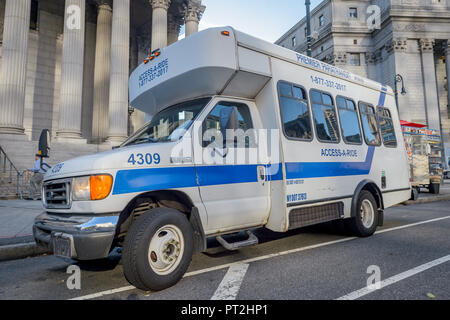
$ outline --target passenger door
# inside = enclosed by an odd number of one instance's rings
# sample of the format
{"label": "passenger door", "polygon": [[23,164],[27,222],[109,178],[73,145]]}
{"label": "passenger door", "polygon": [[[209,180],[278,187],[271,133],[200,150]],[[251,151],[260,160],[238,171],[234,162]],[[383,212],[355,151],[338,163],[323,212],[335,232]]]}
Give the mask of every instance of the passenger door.
{"label": "passenger door", "polygon": [[215,99],[203,119],[200,138],[201,142],[202,160],[199,164],[197,153],[195,156],[197,176],[202,200],[206,208],[208,216],[208,233],[215,233],[261,225],[267,220],[269,209],[269,198],[270,182],[266,175],[268,160],[266,148],[261,148],[266,141],[257,141],[257,129],[261,127],[255,104],[248,102],[240,102],[227,99]]}

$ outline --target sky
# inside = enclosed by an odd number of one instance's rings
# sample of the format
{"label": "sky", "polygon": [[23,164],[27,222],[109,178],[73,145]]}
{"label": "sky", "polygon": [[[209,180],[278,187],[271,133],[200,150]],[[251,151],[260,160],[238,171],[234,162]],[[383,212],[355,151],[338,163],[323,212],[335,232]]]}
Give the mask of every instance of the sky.
{"label": "sky", "polygon": [[[306,15],[305,0],[203,0],[202,3],[206,6],[206,10],[200,23],[199,29],[202,30],[210,27],[221,26],[231,26],[238,30],[268,41],[273,43],[278,39]],[[311,0],[311,10],[317,6],[323,0]]]}

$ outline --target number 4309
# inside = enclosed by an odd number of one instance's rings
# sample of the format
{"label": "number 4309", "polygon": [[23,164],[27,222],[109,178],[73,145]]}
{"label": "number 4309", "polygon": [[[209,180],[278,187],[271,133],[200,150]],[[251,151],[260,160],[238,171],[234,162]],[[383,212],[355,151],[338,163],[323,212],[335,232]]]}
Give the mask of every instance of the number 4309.
{"label": "number 4309", "polygon": [[160,155],[156,153],[152,155],[153,154],[148,153],[144,154],[138,153],[140,154],[131,154],[127,162],[133,165],[142,165],[146,164],[148,165],[157,164],[155,165],[160,164],[161,160]]}

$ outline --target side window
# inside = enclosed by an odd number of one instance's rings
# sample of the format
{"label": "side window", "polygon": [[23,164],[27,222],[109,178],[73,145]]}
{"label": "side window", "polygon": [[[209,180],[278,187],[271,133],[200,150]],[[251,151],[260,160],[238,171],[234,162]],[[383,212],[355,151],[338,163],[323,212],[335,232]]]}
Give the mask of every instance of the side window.
{"label": "side window", "polygon": [[[254,137],[253,126],[249,108],[246,104],[222,101],[217,104],[204,121],[203,126],[203,146],[205,147],[214,142],[218,143],[219,145],[230,146],[230,142],[235,147],[244,147],[248,148],[254,145]],[[228,134],[230,130],[234,133],[232,137]],[[217,137],[221,137],[223,141],[216,141]]]}
{"label": "side window", "polygon": [[286,137],[295,139],[308,140],[312,140],[312,133],[310,115],[308,105],[306,92],[303,88],[284,82],[279,82],[279,94],[281,113],[283,128]]}
{"label": "side window", "polygon": [[328,94],[320,92],[316,90],[311,90],[311,97],[313,112],[317,135],[318,139],[323,142],[331,142],[335,143],[339,142],[339,134],[338,123],[336,113],[334,106],[332,97]]}
{"label": "side window", "polygon": [[359,104],[361,119],[362,124],[366,143],[371,146],[377,146],[381,145],[376,116],[373,106],[363,102],[360,102]]}
{"label": "side window", "polygon": [[384,145],[387,147],[393,147],[393,148],[397,147],[397,142],[395,134],[395,131],[390,111],[389,110],[385,108],[379,107],[378,110],[378,117],[380,128],[381,133]]}
{"label": "side window", "polygon": [[342,131],[344,141],[349,144],[362,144],[362,135],[355,103],[351,100],[343,97],[337,97],[337,104],[339,112],[340,120]]}

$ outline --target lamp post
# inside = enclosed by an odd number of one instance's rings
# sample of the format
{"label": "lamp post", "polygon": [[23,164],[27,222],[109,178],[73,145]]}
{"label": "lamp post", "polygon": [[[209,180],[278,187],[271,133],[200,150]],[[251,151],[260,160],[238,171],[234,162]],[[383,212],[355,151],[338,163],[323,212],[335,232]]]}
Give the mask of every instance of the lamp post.
{"label": "lamp post", "polygon": [[399,111],[398,91],[398,86],[397,84],[401,82],[402,84],[401,94],[403,95],[403,96],[407,94],[407,92],[404,85],[404,81],[403,77],[399,74],[398,73],[395,77],[394,81],[395,85],[395,97],[397,109]]}
{"label": "lamp post", "polygon": [[311,45],[311,26],[310,7],[311,3],[310,0],[305,0],[306,12],[307,28],[306,26],[307,40],[307,56],[311,57],[312,56]]}

